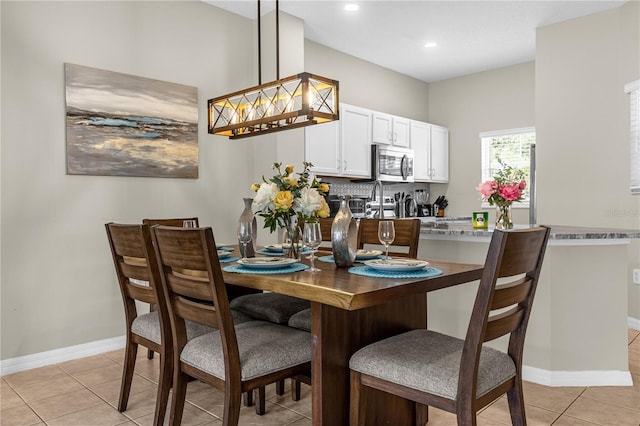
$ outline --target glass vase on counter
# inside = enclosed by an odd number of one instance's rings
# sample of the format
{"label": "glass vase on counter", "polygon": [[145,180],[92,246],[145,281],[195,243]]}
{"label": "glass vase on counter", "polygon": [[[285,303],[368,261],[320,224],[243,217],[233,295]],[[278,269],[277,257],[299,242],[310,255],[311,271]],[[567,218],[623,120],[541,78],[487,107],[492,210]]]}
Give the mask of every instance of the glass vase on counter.
{"label": "glass vase on counter", "polygon": [[500,205],[496,204],[496,214],[495,229],[512,229],[514,225],[513,225],[511,208],[512,203]]}

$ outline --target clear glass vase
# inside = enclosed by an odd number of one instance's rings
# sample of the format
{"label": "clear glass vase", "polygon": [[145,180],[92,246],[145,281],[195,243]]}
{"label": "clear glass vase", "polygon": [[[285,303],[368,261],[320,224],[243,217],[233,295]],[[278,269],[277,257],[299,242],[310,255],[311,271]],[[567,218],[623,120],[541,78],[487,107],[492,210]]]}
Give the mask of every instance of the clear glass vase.
{"label": "clear glass vase", "polygon": [[302,232],[301,230],[304,223],[299,223],[296,215],[292,215],[286,223],[283,229],[283,257],[301,260],[302,250]]}
{"label": "clear glass vase", "polygon": [[239,225],[243,223],[252,230],[251,232],[252,236],[251,240],[246,246],[246,256],[243,244],[238,240],[240,253],[243,257],[255,257],[255,251],[257,232],[257,221],[253,212],[252,211],[252,206],[253,198],[243,198],[244,208],[238,220]]}
{"label": "clear glass vase", "polygon": [[503,205],[496,205],[496,212],[495,229],[512,229],[514,225],[513,225],[511,209],[511,203]]}

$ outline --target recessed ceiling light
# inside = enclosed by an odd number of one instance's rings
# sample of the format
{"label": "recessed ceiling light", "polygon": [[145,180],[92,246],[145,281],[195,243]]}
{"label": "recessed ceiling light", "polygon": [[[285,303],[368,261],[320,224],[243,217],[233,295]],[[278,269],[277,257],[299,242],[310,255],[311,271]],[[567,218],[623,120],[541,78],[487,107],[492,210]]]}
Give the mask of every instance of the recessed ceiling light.
{"label": "recessed ceiling light", "polygon": [[438,44],[435,42],[428,42],[424,44],[424,47],[427,48],[432,48],[437,47]]}
{"label": "recessed ceiling light", "polygon": [[347,4],[344,6],[344,10],[350,12],[356,11],[359,9],[359,5],[357,4]]}

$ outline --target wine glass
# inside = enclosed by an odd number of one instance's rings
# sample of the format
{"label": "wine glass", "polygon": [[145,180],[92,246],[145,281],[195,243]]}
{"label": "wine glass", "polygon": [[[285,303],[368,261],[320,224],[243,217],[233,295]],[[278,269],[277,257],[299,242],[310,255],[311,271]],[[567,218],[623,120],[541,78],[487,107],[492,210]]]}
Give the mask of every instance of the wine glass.
{"label": "wine glass", "polygon": [[321,270],[314,267],[315,253],[322,241],[321,230],[319,223],[315,222],[316,223],[305,223],[303,231],[303,241],[304,245],[308,247],[311,251],[310,260],[311,266],[308,271],[312,272],[316,272]]}
{"label": "wine glass", "polygon": [[248,222],[241,221],[238,226],[238,239],[242,246],[242,257],[245,261],[247,258],[247,245],[251,242],[252,238],[252,224]]}
{"label": "wine glass", "polygon": [[196,221],[194,220],[184,220],[183,223],[183,228],[196,228]]}
{"label": "wine glass", "polygon": [[385,247],[386,253],[385,257],[388,261],[389,258],[388,253],[389,249],[389,245],[394,241],[395,237],[395,233],[394,222],[390,220],[379,221],[378,233],[378,237],[380,241]]}

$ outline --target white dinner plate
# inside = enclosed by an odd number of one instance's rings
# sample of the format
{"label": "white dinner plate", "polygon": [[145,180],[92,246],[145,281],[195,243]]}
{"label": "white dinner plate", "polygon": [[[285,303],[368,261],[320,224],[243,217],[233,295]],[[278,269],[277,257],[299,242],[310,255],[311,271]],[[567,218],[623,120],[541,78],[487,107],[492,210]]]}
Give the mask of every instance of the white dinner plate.
{"label": "white dinner plate", "polygon": [[366,260],[373,259],[381,255],[383,251],[376,250],[358,249],[356,253],[356,260]]}
{"label": "white dinner plate", "polygon": [[380,259],[368,260],[364,262],[365,265],[377,270],[395,272],[403,272],[419,270],[429,265],[429,262],[413,259],[399,259]]}
{"label": "white dinner plate", "polygon": [[267,257],[254,257],[256,258],[239,259],[238,263],[245,267],[249,268],[262,269],[281,268],[298,262],[298,260],[289,258]]}
{"label": "white dinner plate", "polygon": [[283,252],[283,244],[269,244],[271,245],[266,245],[265,248],[266,250],[274,252],[281,253]]}
{"label": "white dinner plate", "polygon": [[227,250],[217,250],[217,254],[219,258],[225,258],[231,256],[231,252]]}

